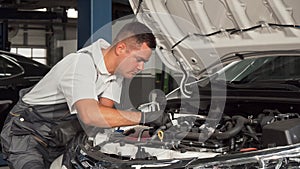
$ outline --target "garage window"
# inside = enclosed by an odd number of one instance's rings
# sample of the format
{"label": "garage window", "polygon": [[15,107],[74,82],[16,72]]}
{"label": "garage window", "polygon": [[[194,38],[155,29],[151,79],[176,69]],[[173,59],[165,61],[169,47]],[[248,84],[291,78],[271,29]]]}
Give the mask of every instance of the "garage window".
{"label": "garage window", "polygon": [[27,57],[32,59],[33,60],[37,61],[43,64],[47,64],[46,53],[46,49],[42,48],[11,48],[11,52],[19,54]]}

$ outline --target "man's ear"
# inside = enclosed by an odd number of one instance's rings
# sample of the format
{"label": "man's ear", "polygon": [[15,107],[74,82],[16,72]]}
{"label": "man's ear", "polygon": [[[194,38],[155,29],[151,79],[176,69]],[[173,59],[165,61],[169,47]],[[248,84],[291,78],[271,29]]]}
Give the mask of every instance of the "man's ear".
{"label": "man's ear", "polygon": [[115,51],[117,55],[118,55],[126,53],[126,49],[127,47],[125,43],[123,42],[119,42],[116,44]]}

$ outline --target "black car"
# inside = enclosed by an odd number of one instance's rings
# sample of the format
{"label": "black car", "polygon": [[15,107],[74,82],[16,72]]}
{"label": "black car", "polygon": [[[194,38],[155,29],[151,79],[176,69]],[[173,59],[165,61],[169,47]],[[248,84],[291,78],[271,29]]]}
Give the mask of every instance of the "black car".
{"label": "black car", "polygon": [[[213,75],[193,82],[189,82],[185,85],[187,93],[192,93],[187,97],[183,97],[182,88],[178,88],[166,95],[165,101],[157,95],[156,99],[150,102],[139,106],[140,111],[149,111],[154,107],[162,109],[172,117],[173,125],[160,127],[155,130],[144,127],[134,127],[120,132],[120,129],[113,132],[102,133],[95,137],[95,148],[87,142],[74,150],[75,158],[73,162],[74,166],[80,168],[86,165],[107,168],[134,168],[134,166],[142,166],[142,168],[218,168],[259,168],[263,164],[265,168],[288,167],[294,167],[299,166],[299,161],[300,127],[300,81],[300,72],[298,68],[300,64],[300,50],[291,50],[289,51],[271,51],[238,53],[245,57],[254,56],[258,57],[232,63]],[[226,80],[222,79],[226,76]]]}
{"label": "black car", "polygon": [[2,129],[4,121],[6,117],[8,112],[12,107],[19,99],[19,89],[26,88],[32,86],[38,82],[50,69],[50,67],[30,59],[24,56],[3,51],[0,51],[0,109],[1,114],[0,119],[0,129]]}

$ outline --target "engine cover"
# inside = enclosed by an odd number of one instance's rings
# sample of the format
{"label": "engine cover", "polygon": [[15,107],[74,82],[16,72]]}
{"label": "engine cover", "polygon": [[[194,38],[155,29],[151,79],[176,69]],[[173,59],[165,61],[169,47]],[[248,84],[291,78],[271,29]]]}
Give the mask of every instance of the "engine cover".
{"label": "engine cover", "polygon": [[263,127],[262,136],[263,147],[271,147],[288,145],[300,142],[300,119],[298,118],[294,118],[296,119],[291,119],[280,121],[275,122],[267,125]]}

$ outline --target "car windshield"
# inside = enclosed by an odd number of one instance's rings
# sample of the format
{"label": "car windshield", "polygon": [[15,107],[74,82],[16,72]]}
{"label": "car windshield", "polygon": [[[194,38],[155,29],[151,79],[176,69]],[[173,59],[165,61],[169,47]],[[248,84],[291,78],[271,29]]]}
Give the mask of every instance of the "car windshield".
{"label": "car windshield", "polygon": [[277,81],[296,80],[300,78],[300,56],[268,56],[270,57],[257,58],[247,59],[240,61],[226,69],[224,72],[226,77],[226,81],[230,83],[242,84],[245,83],[256,82]]}

